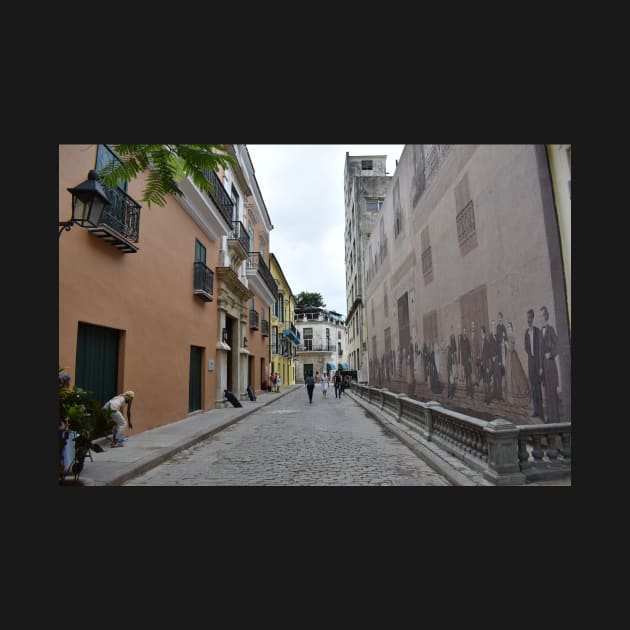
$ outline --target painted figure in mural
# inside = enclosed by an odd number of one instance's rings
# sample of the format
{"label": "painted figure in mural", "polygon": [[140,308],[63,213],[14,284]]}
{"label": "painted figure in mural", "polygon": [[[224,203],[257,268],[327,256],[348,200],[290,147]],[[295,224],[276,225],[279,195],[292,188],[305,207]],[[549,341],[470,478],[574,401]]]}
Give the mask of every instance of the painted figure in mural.
{"label": "painted figure in mural", "polygon": [[473,377],[473,382],[475,386],[479,386],[482,380],[481,348],[481,340],[479,331],[477,331],[475,321],[471,321],[471,347],[472,355]]}
{"label": "painted figure in mural", "polygon": [[507,352],[505,366],[506,398],[507,402],[515,405],[524,406],[528,404],[531,395],[527,377],[525,373],[515,348],[515,340],[512,323],[508,321],[506,330],[507,338]]}
{"label": "painted figure in mural", "polygon": [[541,353],[542,367],[540,372],[545,393],[545,422],[550,423],[555,422],[559,422],[560,418],[559,409],[559,403],[557,391],[559,381],[555,358],[557,354],[557,345],[558,341],[556,333],[553,327],[548,323],[549,315],[548,310],[546,306],[541,306],[541,312],[543,323],[541,329]]}
{"label": "painted figure in mural", "polygon": [[455,334],[451,334],[450,338],[450,342],[447,348],[447,374],[448,380],[447,397],[452,398],[454,397],[456,385],[457,357]]}
{"label": "painted figure in mural", "polygon": [[508,337],[506,327],[503,321],[503,315],[500,311],[498,314],[496,329],[496,336],[499,343],[499,348],[501,355],[502,364],[505,365],[508,347]]}
{"label": "painted figure in mural", "polygon": [[[452,359],[453,383],[457,382],[458,372],[458,366],[459,364],[457,350],[457,343],[456,339],[455,334],[451,332],[449,340],[449,344],[447,348],[447,362],[448,360],[448,354],[451,353],[452,355]],[[453,331],[453,327],[452,326],[450,331]]]}
{"label": "painted figure in mural", "polygon": [[527,317],[528,327],[525,333],[524,346],[528,359],[528,375],[533,407],[532,417],[538,417],[542,419],[542,405],[541,372],[542,367],[541,356],[541,344],[540,329],[533,325],[534,319],[534,312],[532,308],[527,311]]}
{"label": "painted figure in mural", "polygon": [[429,353],[427,345],[425,340],[423,343],[422,355],[422,359],[424,374],[424,382],[427,386],[429,383]]}
{"label": "painted figure in mural", "polygon": [[[496,336],[501,357],[501,365],[505,367],[508,348],[507,332],[503,320],[503,315],[500,311],[498,314],[496,330]],[[502,378],[502,385],[505,386],[505,370],[502,370],[503,377]]]}
{"label": "painted figure in mural", "polygon": [[407,393],[411,395],[415,393],[415,369],[414,348],[412,343],[410,343],[408,358],[409,365],[408,366],[408,376],[407,381],[408,389]]}
{"label": "painted figure in mural", "polygon": [[462,358],[462,349],[463,331],[457,335],[457,366],[458,364],[457,375],[458,381],[461,383],[465,383],[465,372],[463,363]]}
{"label": "painted figure in mural", "polygon": [[493,320],[491,323],[490,344],[492,355],[492,368],[493,390],[493,398],[496,400],[503,401],[502,384],[502,379],[504,368],[501,355],[500,342],[497,336],[497,328],[496,324]]}
{"label": "painted figure in mural", "polygon": [[406,347],[402,349],[399,345],[399,377],[401,381],[401,392],[402,390],[402,383],[406,383],[407,379],[407,370],[408,364],[407,351]]}
{"label": "painted figure in mural", "polygon": [[492,351],[490,345],[489,336],[486,331],[485,326],[481,326],[481,374],[484,386],[485,395],[484,400],[485,404],[489,404],[491,399],[490,384],[492,376]]}
{"label": "painted figure in mural", "polygon": [[436,362],[436,357],[439,357],[439,348],[437,342],[433,342],[429,356],[429,372],[430,390],[435,393],[441,393],[443,388],[439,375],[439,366]]}
{"label": "painted figure in mural", "polygon": [[466,328],[463,328],[461,336],[460,349],[460,362],[463,368],[465,385],[466,387],[466,394],[472,399],[474,399],[474,392],[472,380],[472,354],[470,341],[468,337]]}

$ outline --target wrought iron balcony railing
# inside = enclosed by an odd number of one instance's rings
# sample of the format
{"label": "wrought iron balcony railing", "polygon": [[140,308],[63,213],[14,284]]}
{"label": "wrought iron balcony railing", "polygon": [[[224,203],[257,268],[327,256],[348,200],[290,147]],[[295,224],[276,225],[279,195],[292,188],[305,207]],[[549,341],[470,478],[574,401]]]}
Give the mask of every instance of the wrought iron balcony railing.
{"label": "wrought iron balcony railing", "polygon": [[205,173],[207,180],[213,185],[214,189],[208,193],[209,196],[218,208],[228,227],[232,227],[233,202],[214,171],[210,170],[206,170]]}
{"label": "wrought iron balcony railing", "polygon": [[245,252],[249,254],[250,244],[250,237],[248,233],[243,224],[239,221],[232,221],[233,229],[228,238],[230,239],[239,241]]}
{"label": "wrought iron balcony railing", "polygon": [[337,348],[332,343],[328,344],[317,344],[309,343],[309,340],[304,340],[304,344],[300,345],[298,351],[301,352],[336,352]]}
{"label": "wrought iron balcony railing", "polygon": [[262,336],[267,337],[269,336],[269,321],[264,319],[261,322],[261,332]]}
{"label": "wrought iron balcony railing", "polygon": [[255,310],[254,309],[250,309],[249,314],[249,325],[250,329],[254,329],[257,330],[259,327],[259,313]]}
{"label": "wrought iron balcony railing", "polygon": [[213,271],[201,262],[194,262],[194,278],[193,282],[194,290],[194,294],[198,296],[205,301],[213,301],[213,281],[214,275]]}
{"label": "wrought iron balcony railing", "polygon": [[274,299],[277,300],[278,296],[278,286],[263,258],[260,252],[249,252],[248,261],[248,269],[256,269],[273,295]]}
{"label": "wrought iron balcony railing", "polygon": [[110,200],[110,204],[106,205],[101,215],[100,223],[110,226],[113,229],[128,240],[137,243],[139,238],[139,228],[140,212],[141,206],[131,197],[126,193],[117,187],[110,187],[103,185],[105,191]]}

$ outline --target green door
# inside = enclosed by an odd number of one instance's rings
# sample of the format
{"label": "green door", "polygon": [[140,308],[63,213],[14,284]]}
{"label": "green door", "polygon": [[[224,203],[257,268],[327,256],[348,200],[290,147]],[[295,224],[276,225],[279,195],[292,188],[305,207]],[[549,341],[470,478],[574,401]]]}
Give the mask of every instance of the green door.
{"label": "green door", "polygon": [[119,330],[88,324],[79,322],[78,328],[75,384],[79,387],[92,392],[92,396],[103,404],[117,394],[118,378]]}
{"label": "green door", "polygon": [[190,412],[202,409],[201,408],[202,362],[202,347],[191,346],[190,353],[189,393],[189,406],[188,411]]}
{"label": "green door", "polygon": [[313,364],[305,364],[304,367],[304,377],[305,379],[310,376],[313,376]]}

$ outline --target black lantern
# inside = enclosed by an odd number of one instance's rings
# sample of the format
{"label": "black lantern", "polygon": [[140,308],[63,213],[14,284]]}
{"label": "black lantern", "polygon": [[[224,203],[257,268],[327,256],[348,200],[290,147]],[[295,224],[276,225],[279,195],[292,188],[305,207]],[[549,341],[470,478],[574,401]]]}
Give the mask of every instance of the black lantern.
{"label": "black lantern", "polygon": [[96,227],[100,221],[101,215],[105,206],[111,202],[98,180],[96,170],[89,170],[88,179],[74,188],[67,189],[72,195],[72,219],[57,223],[61,228],[59,232],[59,237],[64,229],[69,231],[74,223],[84,227]]}
{"label": "black lantern", "polygon": [[243,341],[243,347],[246,348],[247,348],[248,340],[246,336],[244,336]]}
{"label": "black lantern", "polygon": [[227,344],[228,342],[228,335],[227,328],[224,327],[222,330],[222,342]]}

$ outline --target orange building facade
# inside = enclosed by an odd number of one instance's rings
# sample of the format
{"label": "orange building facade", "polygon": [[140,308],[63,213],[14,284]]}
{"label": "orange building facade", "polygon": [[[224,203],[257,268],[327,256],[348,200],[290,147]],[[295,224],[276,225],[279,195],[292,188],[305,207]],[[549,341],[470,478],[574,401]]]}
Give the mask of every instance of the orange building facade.
{"label": "orange building facade", "polygon": [[[216,185],[213,194],[202,193],[188,178],[179,183],[183,197],[168,197],[166,205],[148,207],[140,201],[146,181],[146,174],[107,192],[111,202],[105,209],[96,228],[75,227],[59,236],[59,365],[69,371],[74,384],[91,391],[102,402],[129,388],[136,393],[133,409],[134,433],[187,418],[191,414],[228,405],[224,391],[229,388],[237,397],[246,398],[248,386],[259,392],[269,361],[269,347],[259,319],[277,298],[277,285],[267,278],[271,224],[245,145],[226,145],[236,164],[224,172],[207,174]],[[59,145],[59,222],[71,218],[72,195],[67,190],[86,180],[90,169],[99,170],[106,161],[118,158],[108,145]]]}

